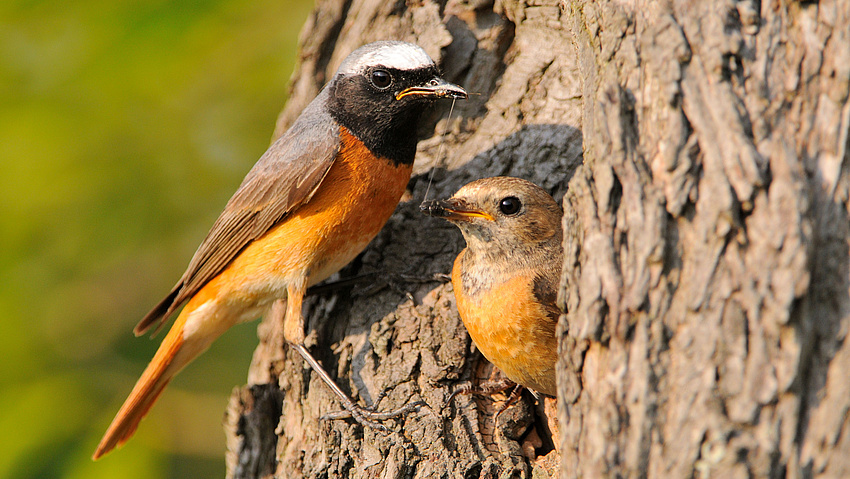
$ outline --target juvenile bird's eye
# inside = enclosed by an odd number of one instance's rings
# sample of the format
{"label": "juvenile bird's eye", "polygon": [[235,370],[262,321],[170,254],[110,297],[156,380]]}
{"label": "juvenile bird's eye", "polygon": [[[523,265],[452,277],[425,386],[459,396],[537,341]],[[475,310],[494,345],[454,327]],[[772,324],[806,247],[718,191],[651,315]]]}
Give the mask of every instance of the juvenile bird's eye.
{"label": "juvenile bird's eye", "polygon": [[499,204],[499,208],[502,213],[506,215],[513,215],[517,213],[520,209],[522,205],[519,199],[515,197],[506,197],[501,200]]}
{"label": "juvenile bird's eye", "polygon": [[374,70],[371,75],[371,81],[374,86],[380,89],[385,89],[389,87],[392,82],[392,78],[388,71],[378,69],[380,70]]}

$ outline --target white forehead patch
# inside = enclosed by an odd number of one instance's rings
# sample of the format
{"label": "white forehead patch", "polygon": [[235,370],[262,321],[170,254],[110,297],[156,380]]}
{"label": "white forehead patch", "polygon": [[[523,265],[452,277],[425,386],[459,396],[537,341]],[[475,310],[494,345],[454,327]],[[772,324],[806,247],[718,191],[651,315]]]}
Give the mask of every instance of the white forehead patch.
{"label": "white forehead patch", "polygon": [[350,54],[342,63],[339,68],[338,73],[347,74],[355,74],[374,66],[380,66],[402,70],[413,70],[436,65],[430,57],[422,48],[415,44],[397,41],[379,41],[362,46]]}

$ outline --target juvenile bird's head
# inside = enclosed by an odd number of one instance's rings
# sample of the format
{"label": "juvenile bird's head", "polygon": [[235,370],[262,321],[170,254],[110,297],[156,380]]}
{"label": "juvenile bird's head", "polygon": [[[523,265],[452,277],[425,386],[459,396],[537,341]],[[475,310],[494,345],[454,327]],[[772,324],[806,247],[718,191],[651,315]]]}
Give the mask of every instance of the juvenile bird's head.
{"label": "juvenile bird's head", "polygon": [[509,257],[547,246],[560,247],[562,210],[550,195],[540,187],[523,179],[508,177],[494,177],[474,181],[464,186],[448,199],[423,202],[419,209],[426,215],[443,218],[455,224],[461,231],[470,250],[477,253]]}
{"label": "juvenile bird's head", "polygon": [[354,51],[342,63],[328,87],[329,91],[328,108],[333,117],[362,141],[374,153],[402,163],[412,163],[415,151],[418,122],[426,107],[438,98],[465,99],[468,95],[463,88],[448,82],[441,77],[436,64],[421,47],[414,44],[396,41],[381,41],[368,44]]}

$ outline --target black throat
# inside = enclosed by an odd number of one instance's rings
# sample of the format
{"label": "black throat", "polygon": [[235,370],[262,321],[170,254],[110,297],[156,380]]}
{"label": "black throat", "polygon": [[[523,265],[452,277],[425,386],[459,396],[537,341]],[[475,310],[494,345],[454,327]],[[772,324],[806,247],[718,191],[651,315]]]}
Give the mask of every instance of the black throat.
{"label": "black throat", "polygon": [[327,100],[328,111],[338,123],[346,128],[368,148],[374,155],[386,158],[396,165],[403,164],[408,165],[413,163],[416,151],[419,121],[431,101],[396,101],[392,94],[379,97],[368,94],[358,78],[334,82]]}
{"label": "black throat", "polygon": [[335,119],[346,128],[366,146],[375,156],[387,158],[395,165],[408,165],[414,163],[417,142],[418,117],[404,121],[394,120],[392,125],[377,126],[374,122],[343,114]]}

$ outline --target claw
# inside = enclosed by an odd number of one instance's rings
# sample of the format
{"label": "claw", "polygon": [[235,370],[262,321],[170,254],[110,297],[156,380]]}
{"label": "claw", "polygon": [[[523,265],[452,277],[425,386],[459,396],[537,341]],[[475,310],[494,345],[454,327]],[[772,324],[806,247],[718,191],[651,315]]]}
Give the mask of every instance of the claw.
{"label": "claw", "polygon": [[515,384],[515,385],[507,401],[500,407],[495,416],[493,420],[498,419],[501,413],[508,409],[511,405],[515,404],[521,396],[522,392],[526,388],[519,384]]}
{"label": "claw", "polygon": [[[502,378],[502,379],[491,381],[487,381],[477,386],[475,386],[470,383],[463,384],[450,394],[446,401],[444,407],[449,405],[457,395],[466,395],[473,394],[483,396],[491,396],[494,394],[502,392],[510,388],[522,387],[507,378]],[[513,391],[510,397],[513,397]]]}
{"label": "claw", "polygon": [[361,425],[386,433],[390,432],[384,425],[376,422],[395,418],[406,414],[425,403],[421,401],[413,402],[395,410],[386,412],[376,412],[375,409],[379,403],[387,394],[386,389],[380,393],[372,406],[366,407],[360,406],[355,403],[339,388],[320,364],[312,356],[302,344],[291,344],[292,348],[296,350],[320,377],[336,396],[345,411],[326,414],[320,419],[339,419],[352,418]]}
{"label": "claw", "polygon": [[397,418],[409,414],[427,403],[421,400],[408,403],[401,407],[391,411],[379,412],[375,411],[378,402],[377,400],[373,406],[365,407],[354,404],[352,409],[347,408],[341,411],[325,414],[319,419],[326,420],[338,420],[351,418],[363,426],[367,426],[385,433],[389,432],[389,428],[376,421],[384,421]]}

